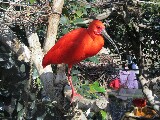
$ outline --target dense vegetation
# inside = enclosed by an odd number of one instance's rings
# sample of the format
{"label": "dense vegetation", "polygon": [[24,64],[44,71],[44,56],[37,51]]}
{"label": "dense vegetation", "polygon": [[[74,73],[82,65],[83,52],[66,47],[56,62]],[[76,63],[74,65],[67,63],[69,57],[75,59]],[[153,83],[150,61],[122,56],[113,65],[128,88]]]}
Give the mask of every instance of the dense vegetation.
{"label": "dense vegetation", "polygon": [[[133,0],[123,0],[119,1],[113,0],[65,0],[63,6],[62,13],[58,13],[51,8],[54,6],[54,0],[47,1],[41,0],[30,0],[27,2],[23,0],[21,2],[15,0],[11,1],[5,0],[0,3],[0,20],[1,24],[0,33],[0,118],[9,119],[58,119],[71,119],[76,113],[75,107],[70,105],[67,99],[63,97],[63,105],[60,107],[56,105],[57,99],[50,100],[44,92],[42,78],[39,74],[39,70],[35,69],[38,67],[34,64],[34,59],[38,56],[32,56],[27,63],[23,60],[24,55],[20,61],[19,57],[21,50],[18,53],[13,46],[22,46],[21,43],[27,46],[31,54],[33,51],[28,39],[26,26],[33,25],[36,33],[37,33],[41,47],[44,47],[49,21],[49,16],[52,14],[60,15],[60,20],[57,35],[57,39],[69,31],[78,27],[86,27],[91,19],[100,19],[105,25],[108,33],[117,45],[120,51],[121,58],[120,62],[116,63],[116,66],[121,67],[122,63],[128,62],[129,56],[136,58],[140,70],[140,74],[144,75],[146,79],[151,80],[156,77],[160,77],[160,10],[160,0],[147,0],[143,1]],[[73,81],[75,84],[78,91],[87,98],[95,99],[105,94],[107,86],[103,83],[107,83],[113,78],[108,78],[117,70],[113,64],[113,62],[109,63],[103,68],[99,67],[102,61],[98,55],[84,61],[96,64],[98,67],[92,69],[82,66],[75,66],[72,72]],[[106,108],[97,112],[93,111],[87,116],[86,114],[87,119],[105,119],[109,110]],[[93,69],[102,70],[113,68],[110,73],[105,71],[106,77],[100,78],[101,74],[96,74]],[[107,41],[104,46],[110,49],[111,56],[115,52],[112,46]],[[5,40],[13,38],[19,41],[11,43],[11,47]],[[12,35],[11,37],[5,36],[6,31],[13,32],[16,36]],[[56,74],[57,67],[53,64],[52,69],[54,74]],[[157,85],[157,90],[159,87],[158,79],[155,84]],[[82,109],[83,113],[84,113],[88,110]],[[3,25],[7,25],[5,30]],[[153,85],[149,88],[153,90]],[[57,92],[62,94],[63,88],[60,92]],[[87,74],[88,71],[91,75]],[[94,72],[93,77],[91,74]]]}

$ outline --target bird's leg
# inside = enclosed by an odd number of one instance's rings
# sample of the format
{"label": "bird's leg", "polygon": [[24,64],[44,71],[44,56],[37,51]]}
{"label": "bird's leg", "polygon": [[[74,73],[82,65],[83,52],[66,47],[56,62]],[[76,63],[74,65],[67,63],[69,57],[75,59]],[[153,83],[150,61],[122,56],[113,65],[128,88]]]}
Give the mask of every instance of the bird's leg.
{"label": "bird's leg", "polygon": [[72,79],[71,75],[70,71],[71,73],[71,67],[69,67],[68,70],[68,80],[72,90],[71,100],[71,104],[74,100],[74,97],[83,97],[81,95],[76,92],[72,83]]}

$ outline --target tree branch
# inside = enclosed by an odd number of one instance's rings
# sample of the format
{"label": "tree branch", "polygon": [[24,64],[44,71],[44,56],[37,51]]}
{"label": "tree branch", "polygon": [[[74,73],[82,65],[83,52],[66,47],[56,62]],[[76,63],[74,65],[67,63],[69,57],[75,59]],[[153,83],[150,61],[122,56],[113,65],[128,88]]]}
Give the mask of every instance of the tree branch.
{"label": "tree branch", "polygon": [[139,78],[140,81],[143,89],[143,92],[146,96],[148,100],[153,107],[158,113],[160,116],[160,106],[156,104],[155,100],[155,96],[154,98],[152,91],[148,88],[147,83],[149,82],[141,75]]}
{"label": "tree branch", "polygon": [[160,76],[158,77],[157,77],[151,80],[152,83],[156,83],[160,82]]}
{"label": "tree branch", "polygon": [[32,24],[28,24],[30,25],[25,26],[26,34],[30,48],[31,48],[32,55],[32,59],[35,66],[36,67],[41,79],[44,87],[44,91],[45,91],[47,96],[49,96],[52,100],[54,97],[53,91],[52,93],[54,87],[53,86],[53,78],[54,78],[51,66],[48,66],[44,69],[43,70],[42,63],[43,54],[37,33],[35,31],[34,25]]}
{"label": "tree branch", "polygon": [[[48,25],[47,34],[46,38],[44,42],[44,53],[48,52],[53,46],[54,44],[55,46],[56,37],[58,29],[58,27],[60,19],[60,14],[62,13],[63,3],[64,5],[64,0],[54,0],[53,2],[53,6],[51,6],[52,8],[52,12],[49,17],[48,21]],[[56,84],[61,83],[59,82],[64,82],[66,81],[65,70],[65,65],[61,64],[63,65],[58,65],[57,68],[57,73],[56,78],[54,82]]]}
{"label": "tree branch", "polygon": [[62,13],[62,9],[64,2],[64,0],[54,0],[53,3],[52,12],[49,17],[48,22],[49,24],[48,25],[47,36],[44,42],[44,52],[46,53],[55,43],[57,33],[58,29],[58,27],[60,19],[60,14]]}
{"label": "tree branch", "polygon": [[157,5],[155,4],[160,4],[160,2],[156,2],[146,1],[134,0],[133,1],[134,3],[138,3],[147,4],[152,4]]}

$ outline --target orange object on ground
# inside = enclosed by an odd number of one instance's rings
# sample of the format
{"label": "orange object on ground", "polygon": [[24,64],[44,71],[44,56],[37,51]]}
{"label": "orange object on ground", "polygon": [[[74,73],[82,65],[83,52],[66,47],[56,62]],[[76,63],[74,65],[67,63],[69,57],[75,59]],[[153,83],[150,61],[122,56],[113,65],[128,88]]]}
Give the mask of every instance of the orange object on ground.
{"label": "orange object on ground", "polygon": [[140,108],[137,108],[137,106],[134,110],[134,113],[135,117],[148,118],[152,119],[153,118],[156,116],[158,116],[158,115],[155,110],[152,110],[154,109],[147,107],[142,108],[144,109]]}
{"label": "orange object on ground", "polygon": [[42,62],[42,66],[45,67],[50,64],[59,64],[63,63],[68,64],[68,80],[72,89],[71,103],[72,101],[74,96],[80,96],[80,95],[76,93],[72,84],[71,76],[70,72],[73,64],[75,64],[83,60],[96,54],[100,51],[104,44],[104,40],[102,36],[102,34],[111,42],[118,52],[119,52],[117,47],[113,41],[110,37],[105,30],[105,27],[101,21],[97,20],[93,20],[89,25],[90,26],[86,29],[87,28],[80,28],[73,30],[70,32],[66,34],[58,40],[56,44],[50,49],[44,57]]}
{"label": "orange object on ground", "polygon": [[144,116],[145,114],[143,111],[143,110],[146,105],[146,99],[142,98],[137,98],[132,101],[135,107],[137,107],[137,108],[134,112],[135,115],[138,116]]}

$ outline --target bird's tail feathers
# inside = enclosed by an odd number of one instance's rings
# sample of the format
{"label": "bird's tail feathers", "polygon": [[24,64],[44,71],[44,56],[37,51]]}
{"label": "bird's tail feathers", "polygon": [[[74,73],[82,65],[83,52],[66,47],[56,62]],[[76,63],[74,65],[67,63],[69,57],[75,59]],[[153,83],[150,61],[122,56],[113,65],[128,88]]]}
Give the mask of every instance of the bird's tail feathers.
{"label": "bird's tail feathers", "polygon": [[44,55],[42,62],[42,65],[44,69],[48,64],[49,66],[49,60],[47,56],[47,55],[48,54]]}

